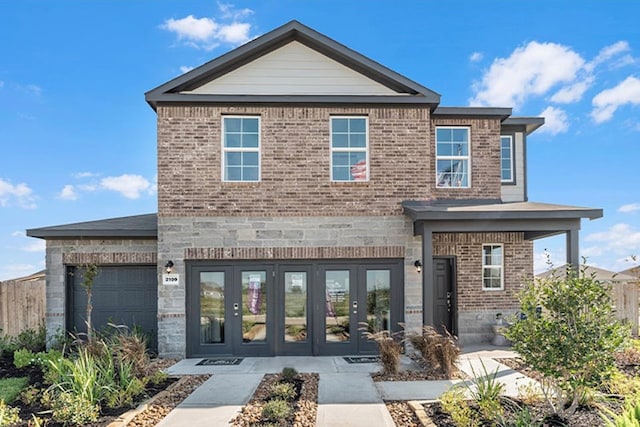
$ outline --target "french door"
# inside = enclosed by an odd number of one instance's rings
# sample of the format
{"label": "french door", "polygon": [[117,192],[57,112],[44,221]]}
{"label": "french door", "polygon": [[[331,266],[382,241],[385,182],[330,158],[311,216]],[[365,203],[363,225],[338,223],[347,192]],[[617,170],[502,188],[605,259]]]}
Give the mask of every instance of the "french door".
{"label": "french door", "polygon": [[187,340],[188,356],[225,355],[265,356],[272,355],[325,355],[370,354],[377,351],[374,343],[366,338],[366,332],[377,332],[383,330],[397,330],[403,319],[403,291],[402,260],[391,261],[377,260],[358,260],[354,261],[276,262],[271,263],[241,262],[222,264],[193,263],[189,265],[187,283]]}

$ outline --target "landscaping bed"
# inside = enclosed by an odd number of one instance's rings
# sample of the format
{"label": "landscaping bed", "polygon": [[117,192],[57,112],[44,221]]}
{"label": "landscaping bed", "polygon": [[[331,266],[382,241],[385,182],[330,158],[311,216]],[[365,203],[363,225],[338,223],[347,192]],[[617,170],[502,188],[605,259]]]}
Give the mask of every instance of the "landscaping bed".
{"label": "landscaping bed", "polygon": [[298,373],[290,368],[285,368],[282,373],[274,374],[265,374],[253,395],[252,399],[243,407],[241,412],[232,421],[232,427],[286,426],[305,427],[314,427],[316,424],[319,375],[314,373]]}

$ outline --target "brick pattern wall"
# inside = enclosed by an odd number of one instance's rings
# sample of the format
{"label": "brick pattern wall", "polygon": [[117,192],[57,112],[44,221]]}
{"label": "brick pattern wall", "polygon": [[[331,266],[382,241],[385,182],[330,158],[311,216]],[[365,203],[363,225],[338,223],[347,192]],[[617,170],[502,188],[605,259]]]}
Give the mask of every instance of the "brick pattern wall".
{"label": "brick pattern wall", "polygon": [[[471,177],[471,188],[466,189],[446,188],[436,188],[432,196],[438,199],[462,199],[466,198],[485,199],[501,199],[500,143],[501,123],[496,119],[475,119],[453,118],[439,118],[432,118],[431,126],[434,130],[431,137],[434,141],[431,145],[435,146],[435,126],[462,126],[470,128],[471,145],[470,149]],[[431,157],[430,170],[435,172],[436,166],[435,150]]]}
{"label": "brick pattern wall", "polygon": [[[393,215],[401,214],[400,202],[404,200],[427,200],[433,198],[500,198],[499,143],[500,123],[496,120],[430,120],[428,108],[399,106],[307,107],[263,106],[177,106],[159,105],[158,111],[158,199],[160,216],[331,216]],[[221,122],[224,114],[261,116],[261,181],[256,183],[223,183],[221,179]],[[370,182],[332,183],[330,179],[330,119],[331,115],[366,115],[369,119]],[[471,126],[472,148],[472,189],[435,190],[434,124],[459,124]]]}
{"label": "brick pattern wall", "polygon": [[[523,287],[533,276],[533,242],[524,240],[523,233],[443,233],[433,235],[434,255],[456,255],[456,274],[458,302],[458,311],[499,310],[517,309],[519,305],[517,296]],[[482,244],[502,243],[504,247],[504,290],[496,290],[486,291],[482,289]]]}
{"label": "brick pattern wall", "polygon": [[212,260],[235,259],[252,260],[275,259],[337,259],[382,258],[404,258],[405,252],[405,248],[401,246],[392,246],[390,247],[291,247],[283,248],[279,247],[255,248],[189,248],[185,249],[185,259],[200,260]]}

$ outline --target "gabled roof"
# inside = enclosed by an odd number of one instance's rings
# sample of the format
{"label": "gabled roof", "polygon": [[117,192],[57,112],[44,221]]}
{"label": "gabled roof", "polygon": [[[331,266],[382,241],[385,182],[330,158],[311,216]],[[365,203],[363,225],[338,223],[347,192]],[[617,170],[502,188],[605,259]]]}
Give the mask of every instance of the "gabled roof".
{"label": "gabled roof", "polygon": [[[210,103],[239,102],[257,103],[270,102],[288,102],[322,103],[335,102],[429,104],[434,108],[440,101],[439,94],[409,79],[308,27],[294,20],[215,59],[159,86],[144,94],[147,101],[155,110],[159,102],[206,102]],[[221,95],[186,93],[232,71],[293,41],[296,41],[357,72],[391,89],[402,96],[306,95]]]}
{"label": "gabled roof", "polygon": [[137,238],[141,238],[150,237],[157,238],[157,214],[146,214],[141,215],[115,218],[47,227],[30,229],[27,230],[27,236],[41,238],[45,239],[50,238],[70,238],[103,237],[114,238],[118,237]]}
{"label": "gabled roof", "polygon": [[629,268],[622,271],[619,273],[629,275],[637,278],[640,279],[640,266],[635,266],[630,268]]}

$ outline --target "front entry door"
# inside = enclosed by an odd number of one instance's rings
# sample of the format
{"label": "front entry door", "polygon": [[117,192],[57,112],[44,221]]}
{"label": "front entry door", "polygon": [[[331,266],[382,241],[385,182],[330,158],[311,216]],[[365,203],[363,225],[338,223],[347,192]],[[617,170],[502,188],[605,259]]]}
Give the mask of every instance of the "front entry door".
{"label": "front entry door", "polygon": [[187,323],[190,333],[188,339],[188,352],[190,356],[195,356],[215,354],[265,356],[273,354],[273,300],[274,296],[272,272],[272,266],[253,265],[249,266],[223,266],[212,268],[201,266],[193,266],[190,271],[192,285],[187,296],[187,302],[189,309]]}
{"label": "front entry door", "polygon": [[434,287],[434,300],[433,304],[434,314],[434,326],[439,332],[443,332],[444,328],[452,334],[456,334],[455,315],[455,296],[453,280],[453,260],[449,258],[433,258],[434,275],[433,279]]}

